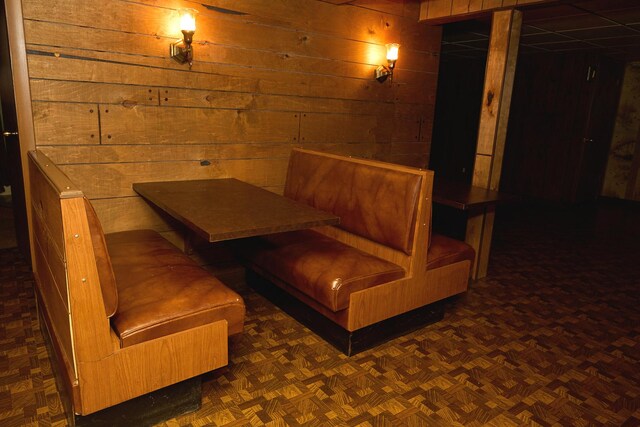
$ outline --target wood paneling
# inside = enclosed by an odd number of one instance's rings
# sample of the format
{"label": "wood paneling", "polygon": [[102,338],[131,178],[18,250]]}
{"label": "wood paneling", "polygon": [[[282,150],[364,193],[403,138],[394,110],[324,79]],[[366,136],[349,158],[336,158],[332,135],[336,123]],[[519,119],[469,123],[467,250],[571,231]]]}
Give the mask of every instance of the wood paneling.
{"label": "wood paneling", "polygon": [[245,110],[205,109],[169,107],[133,106],[102,106],[100,110],[102,139],[103,143],[116,144],[181,144],[227,142],[295,142],[297,138],[298,114],[287,112],[276,112]]}
{"label": "wood paneling", "polygon": [[[441,29],[419,23],[417,3],[386,1],[337,5],[320,1],[283,0],[279,2],[210,0],[195,3],[183,0],[142,0],[128,3],[119,0],[23,0],[25,39],[33,104],[37,148],[49,155],[92,200],[107,231],[149,227],[168,233],[175,226],[144,205],[130,188],[133,182],[224,177],[233,177],[277,191],[282,190],[290,148],[299,146],[364,157],[382,156],[386,159],[424,167],[428,159],[439,58]],[[192,69],[168,58],[168,44],[180,37],[175,9],[186,5],[199,10]],[[373,70],[384,61],[384,43],[399,42],[402,46],[394,80],[381,85],[373,79]]]}

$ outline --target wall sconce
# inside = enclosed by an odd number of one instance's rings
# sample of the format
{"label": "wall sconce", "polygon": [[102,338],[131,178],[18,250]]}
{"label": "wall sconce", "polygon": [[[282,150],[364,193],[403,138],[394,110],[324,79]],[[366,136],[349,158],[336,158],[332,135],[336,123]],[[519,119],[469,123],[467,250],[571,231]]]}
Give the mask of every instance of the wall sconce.
{"label": "wall sconce", "polygon": [[397,43],[390,43],[385,45],[387,52],[386,57],[388,64],[387,66],[381,65],[376,68],[375,73],[375,77],[378,82],[383,83],[389,76],[392,80],[393,75],[393,71],[396,62],[398,58],[398,52],[400,45]]}
{"label": "wall sconce", "polygon": [[191,68],[193,61],[193,48],[191,46],[196,27],[195,23],[198,11],[190,8],[178,9],[180,17],[180,28],[183,34],[183,39],[182,39],[170,44],[170,56],[181,64],[188,63],[190,68]]}

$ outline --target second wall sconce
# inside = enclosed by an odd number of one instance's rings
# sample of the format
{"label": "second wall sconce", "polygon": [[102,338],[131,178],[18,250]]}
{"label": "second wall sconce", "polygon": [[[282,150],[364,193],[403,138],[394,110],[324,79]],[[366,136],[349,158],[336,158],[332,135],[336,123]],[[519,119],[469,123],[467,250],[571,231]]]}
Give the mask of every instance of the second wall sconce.
{"label": "second wall sconce", "polygon": [[375,77],[378,82],[382,83],[388,78],[392,79],[393,75],[393,71],[398,57],[398,52],[400,45],[397,43],[390,43],[385,45],[386,49],[386,57],[388,64],[387,66],[383,65],[378,66],[375,71]]}
{"label": "second wall sconce", "polygon": [[183,39],[182,39],[170,44],[170,56],[181,64],[188,63],[191,68],[193,61],[193,49],[191,45],[196,28],[196,16],[198,13],[197,9],[185,8],[177,10],[180,16],[180,29],[183,34]]}

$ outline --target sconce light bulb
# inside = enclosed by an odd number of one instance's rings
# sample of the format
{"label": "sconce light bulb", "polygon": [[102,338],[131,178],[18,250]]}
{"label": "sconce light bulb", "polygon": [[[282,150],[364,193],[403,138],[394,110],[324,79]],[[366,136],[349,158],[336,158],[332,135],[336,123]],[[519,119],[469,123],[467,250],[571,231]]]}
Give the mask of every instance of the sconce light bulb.
{"label": "sconce light bulb", "polygon": [[180,17],[180,27],[181,31],[186,32],[195,32],[196,28],[196,16],[198,12],[197,10],[189,8],[179,9]]}
{"label": "sconce light bulb", "polygon": [[386,57],[387,61],[391,62],[395,62],[398,58],[398,53],[400,45],[397,43],[390,43],[385,45],[387,50],[387,54]]}

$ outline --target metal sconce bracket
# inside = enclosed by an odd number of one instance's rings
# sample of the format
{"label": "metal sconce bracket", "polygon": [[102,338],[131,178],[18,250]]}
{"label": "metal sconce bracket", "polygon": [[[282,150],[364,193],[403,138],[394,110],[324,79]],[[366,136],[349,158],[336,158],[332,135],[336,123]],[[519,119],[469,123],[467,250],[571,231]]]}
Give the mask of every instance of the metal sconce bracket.
{"label": "metal sconce bracket", "polygon": [[389,78],[391,82],[393,78],[393,72],[395,65],[395,61],[390,61],[388,66],[381,65],[376,68],[375,73],[375,78],[378,82],[383,83]]}
{"label": "metal sconce bracket", "polygon": [[379,65],[376,69],[374,75],[376,80],[381,83],[385,82],[389,78],[390,82],[393,78],[393,73],[398,57],[398,50],[400,46],[398,43],[387,43],[385,46],[387,51],[386,54],[387,66],[383,65]]}
{"label": "metal sconce bracket", "polygon": [[391,70],[387,67],[383,65],[381,65],[376,68],[375,73],[375,78],[378,82],[382,83],[386,81],[388,77],[392,76],[392,70]]}
{"label": "metal sconce bracket", "polygon": [[188,31],[182,30],[184,37],[183,39],[176,42],[170,44],[170,56],[179,63],[183,64],[188,63],[191,68],[193,61],[193,53],[192,42],[195,31]]}

